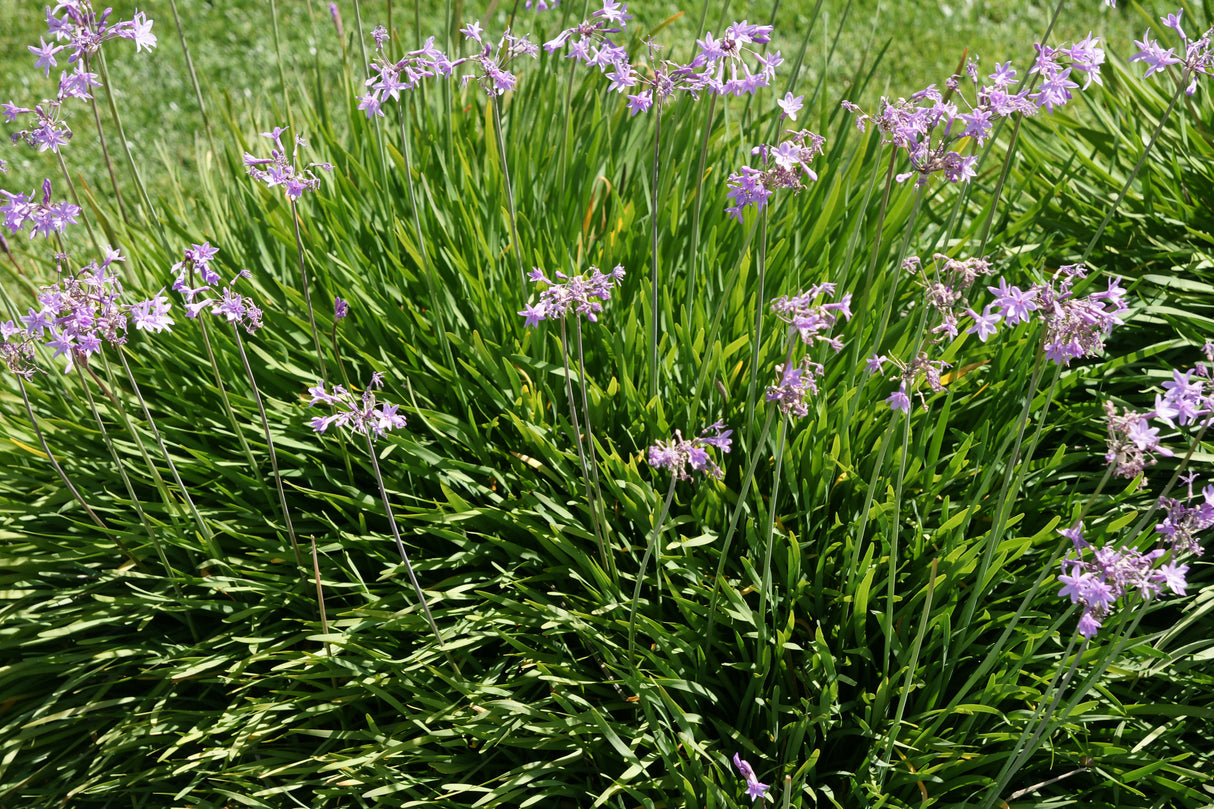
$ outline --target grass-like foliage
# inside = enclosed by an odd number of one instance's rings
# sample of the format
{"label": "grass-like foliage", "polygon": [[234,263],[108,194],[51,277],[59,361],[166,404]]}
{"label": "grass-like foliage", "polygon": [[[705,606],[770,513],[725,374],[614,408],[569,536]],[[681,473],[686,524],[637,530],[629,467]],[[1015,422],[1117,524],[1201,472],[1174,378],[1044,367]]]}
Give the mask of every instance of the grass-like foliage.
{"label": "grass-like foliage", "polygon": [[[1201,8],[1143,10],[1143,41],[1102,43],[1103,4],[1068,8],[1096,33],[1080,41],[1021,42],[1012,64],[962,62],[955,78],[858,107],[872,86],[893,84],[875,53],[841,83],[824,67],[839,31],[805,8],[794,40],[773,19],[741,24],[709,4],[684,14],[619,4],[401,13],[391,33],[345,7],[311,17],[321,56],[285,47],[267,30],[266,96],[248,104],[206,75],[180,82],[180,107],[197,120],[196,155],[168,162],[149,193],[105,63],[141,59],[156,45],[145,15],[60,2],[32,58],[52,80],[4,107],[14,147],[48,182],[4,191],[0,540],[0,806],[268,807],[435,806],[653,807],[1210,806],[1214,583],[1199,554],[1214,517],[1206,428],[1213,412],[1213,139],[1207,122],[1210,33]],[[91,167],[73,161],[84,139],[104,157]],[[157,24],[161,43],[176,35],[173,8]]]}

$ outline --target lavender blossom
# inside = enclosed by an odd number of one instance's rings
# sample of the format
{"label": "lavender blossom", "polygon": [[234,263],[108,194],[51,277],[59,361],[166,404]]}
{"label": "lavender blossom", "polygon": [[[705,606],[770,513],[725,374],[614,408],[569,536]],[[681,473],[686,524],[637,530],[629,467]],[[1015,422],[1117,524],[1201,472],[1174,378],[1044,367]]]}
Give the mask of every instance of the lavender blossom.
{"label": "lavender blossom", "polygon": [[708,454],[706,447],[713,447],[725,453],[730,452],[732,441],[731,436],[733,431],[725,428],[724,422],[718,421],[704,430],[699,437],[685,440],[677,429],[674,438],[668,441],[659,441],[648,448],[648,462],[653,468],[668,468],[677,480],[687,480],[693,477],[692,472],[698,472],[717,479],[723,478],[723,470]]}
{"label": "lavender blossom", "polygon": [[90,356],[100,352],[104,344],[121,345],[127,341],[128,320],[133,320],[136,328],[156,332],[166,330],[173,324],[167,299],[159,293],[148,300],[127,304],[121,301],[123,289],[113,266],[124,260],[118,250],[108,249],[103,260],[93,262],[77,271],[67,272],[59,268],[60,280],[54,285],[43,287],[38,296],[39,309],[28,308],[28,315],[20,317],[28,337],[43,340],[53,351],[53,357],[66,357],[65,371],[69,371],[78,363],[86,365]]}
{"label": "lavender blossom", "polygon": [[339,384],[327,393],[323,382],[308,390],[311,397],[309,405],[327,404],[338,409],[332,415],[314,417],[309,423],[315,432],[323,433],[332,425],[347,428],[351,434],[363,434],[375,439],[390,430],[404,428],[406,424],[405,415],[398,413],[398,405],[378,403],[373,390],[382,388],[383,372],[374,372],[368,386],[359,397]]}
{"label": "lavender blossom", "polygon": [[410,51],[397,61],[389,61],[384,54],[384,44],[390,36],[382,26],[377,26],[372,32],[376,45],[377,55],[368,67],[373,75],[363,83],[371,91],[366,95],[357,97],[359,109],[364,111],[368,118],[385,115],[381,105],[387,100],[399,101],[401,92],[416,89],[424,78],[450,76],[455,65],[450,58],[435,46],[435,37],[429,37],[420,49]]}
{"label": "lavender blossom", "polygon": [[747,786],[746,793],[752,799],[752,803],[762,797],[770,786],[759,782],[754,770],[748,762],[740,758],[740,753],[734,753],[733,760],[734,765],[746,781]]}
{"label": "lavender blossom", "polygon": [[799,364],[787,368],[782,365],[776,366],[776,371],[781,380],[779,384],[767,387],[766,400],[770,402],[776,402],[782,413],[798,418],[808,415],[808,399],[818,393],[817,379],[823,375],[824,367],[806,357]]}
{"label": "lavender blossom", "polygon": [[1197,74],[1210,75],[1214,72],[1214,49],[1211,44],[1214,39],[1214,26],[1207,30],[1200,38],[1190,41],[1181,27],[1180,20],[1184,9],[1161,18],[1162,24],[1177,34],[1181,41],[1183,56],[1178,56],[1174,48],[1164,49],[1157,41],[1150,38],[1148,29],[1143,38],[1133,44],[1140,49],[1129,61],[1142,61],[1147,67],[1144,79],[1158,72],[1163,72],[1174,65],[1180,65],[1180,82],[1188,82],[1185,91],[1187,95],[1193,95],[1197,90]]}
{"label": "lavender blossom", "polygon": [[[232,324],[243,326],[248,334],[253,334],[263,326],[263,312],[252,299],[236,292],[234,287],[239,280],[252,278],[249,270],[242,270],[233,277],[224,288],[220,289],[220,275],[209,264],[219,250],[205,243],[193,245],[185,251],[183,260],[174,265],[173,269],[177,274],[171,288],[183,296],[188,318],[195,319],[200,314],[207,312]],[[203,285],[196,287],[190,286],[196,273]]]}
{"label": "lavender blossom", "polygon": [[541,292],[539,302],[535,305],[529,305],[518,313],[526,318],[525,327],[536,326],[541,320],[562,319],[571,313],[583,314],[592,322],[597,321],[597,313],[602,311],[602,301],[610,300],[612,287],[618,284],[625,274],[623,267],[618,264],[609,274],[602,274],[597,267],[590,267],[590,273],[570,277],[559,271],[555,273],[557,281],[549,280],[539,268],[533,268],[529,276],[532,281],[548,284],[548,288]]}
{"label": "lavender blossom", "polygon": [[[960,90],[964,77],[955,75],[948,79],[949,99],[933,84],[907,98],[882,99],[877,114],[870,115],[848,100],[842,106],[857,116],[857,126],[862,130],[873,124],[882,134],[885,142],[905,151],[912,169],[896,176],[898,183],[916,177],[916,185],[924,185],[933,174],[940,174],[949,182],[966,182],[975,176],[977,155],[964,155],[956,149],[968,138],[981,147],[990,137],[996,120],[1016,115],[1031,116],[1041,109],[1052,112],[1072,99],[1072,90],[1080,88],[1070,77],[1076,72],[1084,77],[1083,90],[1093,83],[1101,84],[1100,69],[1105,56],[1097,39],[1090,36],[1073,46],[1059,48],[1037,45],[1037,59],[1029,72],[1038,76],[1041,82],[1035,91],[1013,89],[1016,73],[1009,63],[1000,64],[988,83],[981,82],[975,60],[968,63],[965,73],[974,89],[974,102],[967,101]],[[969,108],[964,111],[957,101]]]}
{"label": "lavender blossom", "polygon": [[825,342],[835,351],[841,350],[843,344],[836,338],[828,335],[841,316],[844,320],[850,320],[852,313],[850,309],[851,293],[844,295],[839,301],[819,303],[818,299],[823,296],[834,296],[836,289],[835,283],[822,283],[792,297],[782,296],[773,300],[770,305],[771,310],[779,319],[797,329],[802,341],[807,345],[817,342]]}
{"label": "lavender blossom", "polygon": [[1070,598],[1072,603],[1084,607],[1077,629],[1085,638],[1091,638],[1098,632],[1105,618],[1112,613],[1117,601],[1136,591],[1145,600],[1161,595],[1165,587],[1177,594],[1183,594],[1186,586],[1185,577],[1188,567],[1172,560],[1156,568],[1156,563],[1168,553],[1161,547],[1144,553],[1134,549],[1109,547],[1094,548],[1083,539],[1083,525],[1081,521],[1075,527],[1058,531],[1072,540],[1073,548],[1061,562],[1062,571],[1057,578],[1064,585],[1057,595]]}
{"label": "lavender blossom", "polygon": [[43,193],[41,202],[37,202],[32,195],[21,193],[16,194],[0,189],[0,194],[7,202],[0,206],[0,211],[4,216],[4,225],[14,236],[28,224],[30,225],[30,238],[60,233],[69,225],[78,223],[82,209],[78,206],[64,202],[52,203],[52,186],[50,180],[45,179],[42,187]]}
{"label": "lavender blossom", "polygon": [[[94,11],[91,0],[63,0],[52,9],[48,7],[46,13],[48,32],[56,41],[67,41],[71,50],[70,63],[85,62],[100,49],[104,43],[116,39],[127,39],[135,42],[136,52],[154,49],[157,44],[157,37],[150,32],[154,22],[147,19],[143,12],[135,12],[130,20],[122,20],[112,23],[108,22],[113,10],[108,8],[99,13]],[[30,52],[39,53],[32,46]],[[47,45],[42,42],[44,52]],[[40,62],[47,57],[40,57]]]}
{"label": "lavender blossom", "polygon": [[[1167,516],[1153,528],[1155,533],[1166,539],[1174,556],[1189,554],[1200,556],[1204,553],[1196,533],[1214,527],[1214,486],[1207,485],[1201,491],[1200,502],[1195,506],[1176,498],[1162,497],[1159,504],[1166,512]],[[1195,498],[1192,485],[1196,475],[1190,474],[1184,476],[1188,485],[1188,501],[1192,502]]]}
{"label": "lavender blossom", "polygon": [[1108,436],[1107,441],[1106,462],[1112,467],[1115,475],[1126,478],[1134,478],[1143,473],[1145,468],[1155,464],[1157,456],[1170,457],[1175,453],[1159,443],[1159,427],[1150,427],[1147,415],[1127,410],[1119,416],[1113,403],[1105,401],[1104,406]]}
{"label": "lavender blossom", "polygon": [[744,207],[754,204],[757,212],[762,210],[776,189],[789,188],[797,192],[801,190],[803,177],[815,182],[819,177],[808,165],[815,156],[822,154],[825,139],[807,130],[786,130],[787,139],[775,146],[761,145],[752,150],[752,154],[759,156],[763,169],[756,169],[746,166],[729,176],[726,182],[729,189],[727,196],[734,204],[725,208],[726,212],[741,222]]}

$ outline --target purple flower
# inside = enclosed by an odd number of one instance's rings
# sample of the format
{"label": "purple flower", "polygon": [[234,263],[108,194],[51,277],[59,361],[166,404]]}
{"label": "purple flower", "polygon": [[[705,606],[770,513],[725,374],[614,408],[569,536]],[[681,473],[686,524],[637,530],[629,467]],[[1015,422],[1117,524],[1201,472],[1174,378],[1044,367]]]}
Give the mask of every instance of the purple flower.
{"label": "purple flower", "polygon": [[146,330],[157,332],[168,330],[175,322],[168,314],[170,303],[164,295],[163,290],[153,298],[131,305],[128,312],[137,329]]}
{"label": "purple flower", "polygon": [[308,390],[311,397],[309,405],[326,404],[336,408],[336,412],[328,416],[315,417],[308,422],[315,432],[322,433],[334,425],[348,429],[351,434],[363,434],[375,439],[390,430],[406,427],[406,417],[398,412],[398,406],[393,404],[379,404],[373,391],[382,387],[382,373],[376,371],[367,387],[358,398],[340,384],[327,393],[323,382]]}
{"label": "purple flower", "polygon": [[1094,548],[1082,539],[1083,525],[1058,532],[1072,539],[1075,548],[1062,559],[1058,581],[1063,585],[1057,594],[1084,608],[1077,629],[1085,638],[1093,638],[1118,601],[1134,593],[1145,600],[1158,596],[1165,586],[1174,593],[1183,594],[1186,586],[1185,577],[1188,567],[1170,561],[1157,568],[1156,563],[1169,552],[1160,547],[1145,553],[1129,547],[1116,548],[1109,546]]}
{"label": "purple flower", "polygon": [[302,169],[296,168],[295,161],[299,148],[308,144],[300,135],[295,137],[292,151],[289,157],[281,142],[281,135],[286,132],[287,127],[275,127],[271,132],[262,133],[262,136],[273,140],[276,148],[272,149],[269,158],[258,158],[249,153],[245,153],[243,161],[250,176],[269,187],[282,186],[289,199],[296,200],[306,191],[315,190],[320,184],[320,180],[311,169],[318,168],[330,172],[334,168],[328,163],[311,163]]}
{"label": "purple flower", "polygon": [[339,321],[348,316],[348,302],[339,297],[335,297],[335,321]]}
{"label": "purple flower", "polygon": [[697,472],[720,480],[724,472],[708,454],[704,447],[713,447],[725,453],[730,452],[732,441],[731,436],[732,430],[726,429],[723,422],[717,422],[705,429],[700,436],[689,440],[683,438],[680,431],[676,430],[674,438],[668,441],[659,441],[648,448],[648,463],[655,468],[665,468],[670,470],[676,479],[684,480],[693,478],[691,472]]}
{"label": "purple flower", "polygon": [[906,385],[904,381],[900,386],[899,390],[892,393],[885,400],[889,405],[892,410],[909,413],[911,408],[911,402],[906,390]]}
{"label": "purple flower", "polygon": [[798,112],[802,109],[804,96],[798,96],[794,97],[791,92],[788,92],[783,99],[778,99],[777,104],[780,108],[782,112],[782,117],[786,116],[792,121],[796,121]]}
{"label": "purple flower", "polygon": [[971,309],[966,312],[974,322],[974,326],[966,333],[976,333],[982,343],[997,331],[997,326],[1001,318],[1000,314],[992,311],[994,305],[988,305],[980,316]]}
{"label": "purple flower", "polygon": [[781,365],[776,367],[776,371],[781,377],[780,383],[767,388],[766,397],[767,402],[775,402],[784,414],[800,418],[808,414],[808,398],[818,392],[817,379],[822,376],[824,369],[822,365],[803,358],[798,365],[787,368]]}
{"label": "purple flower", "polygon": [[746,793],[752,799],[752,803],[762,797],[770,786],[759,782],[754,770],[748,762],[740,758],[740,753],[735,753],[733,757],[733,762],[735,766],[746,781],[747,786]]}
{"label": "purple flower", "polygon": [[44,40],[40,38],[40,47],[31,46],[27,46],[29,51],[38,57],[35,65],[35,69],[44,69],[45,76],[49,77],[50,69],[58,64],[54,55],[63,50],[63,46],[58,46],[48,45]]}
{"label": "purple flower", "polygon": [[612,288],[626,275],[624,269],[618,264],[609,274],[602,274],[597,267],[590,267],[590,273],[573,276],[568,276],[559,271],[555,273],[557,281],[549,280],[539,268],[534,268],[529,275],[532,281],[548,284],[548,288],[541,292],[539,302],[534,305],[529,304],[518,313],[526,318],[525,327],[536,326],[541,320],[562,319],[570,313],[583,314],[592,322],[597,321],[597,313],[602,311],[602,301],[610,300]]}
{"label": "purple flower", "polygon": [[753,153],[760,156],[763,166],[761,170],[746,166],[727,177],[727,198],[735,204],[725,208],[726,212],[741,222],[744,207],[754,204],[757,211],[762,210],[776,189],[787,188],[799,191],[802,187],[802,178],[815,182],[819,177],[809,166],[810,161],[823,152],[825,139],[807,130],[785,131],[789,138],[773,147],[764,145],[754,148]]}

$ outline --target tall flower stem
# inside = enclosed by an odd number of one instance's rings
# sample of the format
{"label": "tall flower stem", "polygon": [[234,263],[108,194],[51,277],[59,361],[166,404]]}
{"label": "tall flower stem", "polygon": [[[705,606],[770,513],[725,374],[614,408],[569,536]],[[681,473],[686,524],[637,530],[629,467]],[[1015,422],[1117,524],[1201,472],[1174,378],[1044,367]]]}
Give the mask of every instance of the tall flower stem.
{"label": "tall flower stem", "polygon": [[630,608],[628,654],[629,661],[634,661],[635,645],[635,630],[637,606],[644,578],[645,570],[654,550],[669,512],[678,478],[673,475],[661,510],[652,530],[643,556],[638,571]]}
{"label": "tall flower stem", "polygon": [[762,578],[762,585],[760,591],[757,631],[760,654],[766,643],[766,609],[770,592],[773,586],[771,570],[775,530],[774,526],[787,430],[790,419],[786,414],[781,420],[777,438],[775,465],[772,483],[772,489],[764,531],[766,539]]}
{"label": "tall flower stem", "polygon": [[97,62],[105,89],[108,104],[130,171],[139,191],[144,208],[144,219],[152,225],[160,246],[166,256],[170,254],[168,243],[161,218],[157,216],[130,149],[130,147],[115,100],[103,52],[97,51]]}
{"label": "tall flower stem", "polygon": [[685,289],[685,318],[687,323],[691,322],[700,252],[699,247],[702,227],[701,222],[704,174],[708,147],[714,116],[717,95],[714,93],[710,95],[702,136],[696,173],[694,178],[695,190],[693,209],[690,264]]}
{"label": "tall flower stem", "polygon": [[661,100],[656,103],[655,124],[654,151],[651,196],[651,255],[652,259],[650,343],[650,398],[656,398],[658,391],[658,345],[659,323],[659,260],[658,251],[659,229],[659,216],[658,212],[659,196],[660,139],[662,115]]}
{"label": "tall flower stem", "polygon": [[232,326],[243,365],[252,390],[261,420],[279,500],[292,549],[298,566],[303,569],[303,561],[286,498],[271,432],[263,400],[256,382],[238,326],[234,322]]}
{"label": "tall flower stem", "polygon": [[[755,402],[757,386],[759,358],[761,350],[765,292],[766,249],[768,222],[768,208],[765,206],[760,214],[760,230],[758,241],[756,262],[757,266],[757,284],[754,328],[751,339],[750,369],[747,390],[746,413],[751,414],[755,413]],[[755,419],[748,419],[746,451],[754,451],[750,442],[755,423]]]}
{"label": "tall flower stem", "polygon": [[499,103],[497,95],[491,95],[490,99],[493,113],[495,138],[499,154],[509,209],[511,236],[513,242],[512,251],[515,255],[519,281],[518,292],[522,295],[526,282],[526,278],[523,266],[521,243],[519,237],[517,225],[517,214],[511,179],[509,174],[506,148],[503,136]]}
{"label": "tall flower stem", "polygon": [[243,434],[243,430],[232,406],[209,337],[209,332],[206,318],[198,318],[199,324],[204,346],[220,397],[234,435],[235,435],[249,464],[250,469],[255,475],[259,474],[259,466]]}
{"label": "tall flower stem", "polygon": [[96,130],[98,135],[98,141],[114,194],[123,221],[129,223],[130,221],[128,212],[117,182],[116,176],[102,125],[95,94],[90,94],[89,105],[92,112]]}
{"label": "tall flower stem", "polygon": [[[604,535],[604,528],[600,523],[598,507],[590,469],[593,464],[587,457],[587,453],[583,441],[572,385],[572,376],[569,361],[569,347],[565,319],[561,317],[561,336],[567,399],[575,442],[593,528],[601,559],[605,569],[611,571],[614,579],[614,563]],[[585,382],[583,367],[580,362],[580,323],[579,326],[579,372],[584,395]],[[593,452],[594,448],[589,425],[589,415],[587,410],[587,439]]]}
{"label": "tall flower stem", "polygon": [[223,558],[214,536],[208,524],[199,512],[182,479],[164,441],[162,436],[155,423],[126,358],[126,349],[120,346],[117,352],[133,392],[140,405],[146,421],[174,480],[199,528],[212,558],[219,560]]}
{"label": "tall flower stem", "polygon": [[293,198],[290,202],[290,208],[293,225],[302,284],[309,321],[322,379],[327,383],[328,377],[318,332],[316,324],[310,291],[310,285],[306,265],[304,246],[302,240],[300,222],[296,204]]}
{"label": "tall flower stem", "polygon": [[[427,241],[421,222],[419,205],[412,176],[412,157],[411,142],[403,114],[400,119],[401,138],[406,174],[405,183],[409,193],[414,229],[422,262],[422,267],[431,302],[431,310],[435,316],[435,327],[447,366],[452,372],[456,370],[445,326],[445,303],[440,300],[440,292],[428,254]],[[456,386],[458,394],[463,399],[462,386]]]}
{"label": "tall flower stem", "polygon": [[364,432],[364,437],[385,512],[389,521],[397,548],[422,609],[438,644],[445,657],[457,675],[461,673],[458,666],[445,648],[442,636],[429,608],[425,594],[420,585],[409,560],[392,510],[370,433]]}
{"label": "tall flower stem", "polygon": [[78,375],[92,414],[104,443],[125,486],[131,503],[161,562],[166,576],[181,595],[174,571],[168,560],[160,538],[146,514],[135,491],[122,459],[115,447],[98,409],[87,380],[81,368],[77,366]]}
{"label": "tall flower stem", "polygon": [[198,80],[196,71],[189,51],[184,33],[184,27],[177,9],[176,0],[169,0],[183,54],[203,123],[212,154],[218,154],[214,140],[209,119]]}
{"label": "tall flower stem", "polygon": [[[708,615],[708,624],[705,634],[705,652],[710,648],[715,627],[720,588],[725,564],[727,560],[740,516],[744,508],[747,496],[758,465],[766,457],[756,449],[752,449],[749,453],[751,461],[743,478],[721,547],[716,573],[713,580],[713,586]],[[764,446],[776,411],[771,407],[760,431],[756,446]]]}
{"label": "tall flower stem", "polygon": [[91,520],[103,531],[111,536],[120,550],[134,564],[138,566],[137,560],[120,540],[92,509],[60,465],[49,447],[35,415],[22,376],[16,376],[27,414],[44,453],[52,467],[58,475],[61,481]]}
{"label": "tall flower stem", "polygon": [[597,458],[597,452],[593,434],[591,414],[589,409],[581,323],[580,317],[575,322],[575,340],[577,349],[579,382],[587,443],[589,447],[589,466],[598,510],[596,514],[602,534],[603,551],[607,558],[608,569],[614,581],[616,573],[613,555],[607,538],[606,505],[601,489]]}

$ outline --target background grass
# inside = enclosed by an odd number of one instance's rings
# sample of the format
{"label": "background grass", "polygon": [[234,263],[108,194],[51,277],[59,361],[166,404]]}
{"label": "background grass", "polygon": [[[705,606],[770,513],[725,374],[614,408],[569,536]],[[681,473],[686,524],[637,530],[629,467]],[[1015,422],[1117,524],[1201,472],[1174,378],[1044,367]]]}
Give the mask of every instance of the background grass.
{"label": "background grass", "polygon": [[[165,571],[119,480],[78,383],[54,370],[30,389],[52,449],[140,564],[123,565],[111,539],[88,524],[46,465],[14,387],[5,394],[0,695],[0,803],[40,806],[370,806],[387,800],[421,806],[729,806],[747,803],[728,757],[739,751],[790,806],[967,806],[988,792],[1031,716],[1052,698],[1051,677],[1071,660],[1074,616],[1054,596],[1058,529],[1080,511],[1102,473],[1102,398],[1147,405],[1170,363],[1192,364],[1208,331],[1208,145],[1197,108],[1169,133],[1091,261],[1135,284],[1135,314],[1101,359],[1060,372],[1048,417],[1039,421],[1049,385],[1026,391],[1038,335],[1026,326],[983,345],[964,336],[943,350],[956,367],[950,389],[910,422],[890,421],[887,383],[855,373],[887,303],[898,314],[878,349],[904,356],[916,340],[918,293],[895,272],[905,232],[912,252],[973,250],[996,174],[985,169],[958,228],[948,227],[954,190],[934,186],[916,218],[913,189],[898,186],[877,223],[885,152],[837,109],[837,98],[909,92],[952,71],[960,39],[924,22],[905,29],[941,37],[931,70],[898,38],[871,74],[856,67],[875,15],[858,13],[805,117],[829,139],[817,183],[771,208],[762,291],[751,225],[727,220],[722,182],[766,131],[757,109],[678,104],[664,120],[659,198],[662,342],[657,398],[647,394],[651,119],[630,119],[591,74],[576,79],[567,183],[558,174],[565,63],[549,56],[527,67],[503,111],[507,157],[520,213],[520,245],[512,245],[491,118],[478,90],[420,92],[403,120],[413,146],[409,172],[394,118],[380,138],[353,104],[363,72],[355,45],[300,48],[300,6],[283,4],[281,22],[294,125],[336,170],[301,206],[306,253],[326,334],[335,293],[353,302],[339,333],[342,359],[354,383],[386,370],[385,398],[403,405],[411,426],[377,445],[397,519],[461,675],[435,647],[402,572],[360,445],[309,431],[305,389],[318,379],[298,279],[291,214],[280,195],[245,178],[239,154],[267,150],[256,134],[287,119],[265,18],[186,28],[209,85],[217,152],[198,133],[180,67],[164,76],[175,92],[145,93],[173,41],[160,14],[156,57],[113,56],[115,86],[184,111],[180,117],[122,105],[145,153],[159,136],[173,137],[155,195],[169,250],[150,225],[124,225],[96,174],[93,218],[129,255],[125,285],[149,294],[166,284],[184,246],[209,238],[225,275],[249,267],[269,325],[249,342],[301,538],[316,541],[330,629],[322,632],[311,566],[295,567],[270,484],[262,436],[231,338],[215,325],[218,359],[240,420],[229,424],[194,324],[130,341],[135,374],[219,548],[211,554],[175,488],[159,489],[166,467],[135,462],[150,431],[127,397],[100,409],[171,566]],[[1126,645],[1112,631],[1079,655],[1080,675],[1097,681],[1004,791],[1017,805],[1208,806],[1210,566],[1194,563],[1192,598],[1153,604]],[[1027,127],[989,249],[1008,278],[1038,278],[1081,253],[1136,159],[1167,92],[1110,65],[1106,91]],[[756,304],[824,280],[856,293],[857,319],[843,332],[850,352],[831,359],[812,412],[780,442],[745,405]],[[517,250],[546,270],[624,264],[629,275],[585,340],[589,397],[619,582],[598,563],[567,413],[556,329],[524,329],[516,312],[535,292],[516,283]],[[627,602],[667,485],[642,459],[647,444],[723,417],[738,432],[723,482],[681,487],[642,589],[637,666],[627,656]],[[1104,491],[1089,517],[1091,535],[1118,539],[1159,489]],[[3,286],[17,306],[50,279],[37,242]],[[707,123],[710,146],[701,242],[693,243],[696,153]],[[1028,461],[1008,462],[1025,398],[1043,430]],[[783,333],[769,321],[758,347],[761,385],[784,355]],[[406,183],[415,183],[438,293],[426,284]],[[769,516],[774,523],[773,583],[760,609]],[[1074,16],[1106,24],[1138,12],[1092,5]],[[984,32],[1023,65],[1032,40]],[[725,522],[740,503],[744,516],[731,553],[722,547]],[[660,35],[686,44],[695,8]],[[809,11],[783,5],[776,20],[796,32]],[[72,170],[95,172],[81,129]],[[713,642],[705,641],[714,585],[722,593]],[[808,55],[796,91],[814,92],[816,63]],[[683,294],[694,256],[700,263],[689,308]],[[633,8],[650,28],[670,13]],[[129,395],[129,384],[100,370],[109,388]],[[743,496],[743,476],[756,458],[756,485]],[[245,461],[236,431],[251,445],[258,468]]]}

